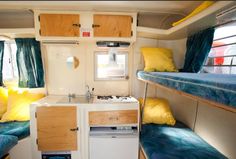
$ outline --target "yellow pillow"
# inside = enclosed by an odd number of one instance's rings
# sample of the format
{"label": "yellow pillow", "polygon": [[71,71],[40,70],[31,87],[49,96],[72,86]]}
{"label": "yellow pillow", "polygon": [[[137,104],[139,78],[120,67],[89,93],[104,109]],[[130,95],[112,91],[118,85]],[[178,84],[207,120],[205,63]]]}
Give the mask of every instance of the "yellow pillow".
{"label": "yellow pillow", "polygon": [[23,91],[13,90],[12,89],[8,91],[8,102],[7,111],[2,117],[1,122],[12,121],[26,121],[30,119],[29,107],[31,103],[44,97],[44,94],[37,94],[29,93],[28,91],[24,90]]}
{"label": "yellow pillow", "polygon": [[143,55],[145,63],[145,66],[144,71],[151,72],[157,71],[162,72],[177,72],[177,70],[174,63],[172,51],[170,49],[164,48],[141,48],[141,51]]}
{"label": "yellow pillow", "polygon": [[[142,123],[145,124],[151,123],[158,124],[163,124],[174,125],[176,121],[173,116],[168,102],[166,99],[162,98],[147,98],[145,104],[143,111],[143,119]],[[140,104],[144,103],[143,102],[143,100],[141,97],[139,100]]]}
{"label": "yellow pillow", "polygon": [[193,11],[188,15],[184,18],[178,21],[173,23],[172,26],[174,26],[178,25],[184,21],[192,17],[200,12],[204,10],[210,6],[215,2],[213,1],[205,1],[195,9],[193,10],[195,11]]}
{"label": "yellow pillow", "polygon": [[6,89],[2,87],[0,87],[0,119],[7,110],[7,105],[8,93],[7,89]]}

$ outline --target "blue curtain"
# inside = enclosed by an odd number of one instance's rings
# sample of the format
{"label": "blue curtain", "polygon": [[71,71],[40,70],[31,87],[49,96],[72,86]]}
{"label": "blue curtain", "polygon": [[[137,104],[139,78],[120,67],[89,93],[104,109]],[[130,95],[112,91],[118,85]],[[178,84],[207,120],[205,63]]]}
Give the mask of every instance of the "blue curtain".
{"label": "blue curtain", "polygon": [[19,77],[19,87],[21,87],[26,88],[24,87],[33,88],[44,87],[44,73],[42,60],[41,56],[40,43],[35,40],[36,39],[28,38],[19,38],[15,39],[17,47],[17,52],[16,56],[18,69]]}
{"label": "blue curtain", "polygon": [[182,70],[179,71],[183,72],[189,72],[198,73],[201,69],[205,62],[207,58],[213,42],[214,32],[215,31],[214,28],[208,28],[208,29],[201,31],[193,35],[188,37],[186,45],[187,50],[186,50],[184,66]]}
{"label": "blue curtain", "polygon": [[4,41],[0,41],[0,86],[3,86],[3,73],[2,75],[3,62],[4,48]]}

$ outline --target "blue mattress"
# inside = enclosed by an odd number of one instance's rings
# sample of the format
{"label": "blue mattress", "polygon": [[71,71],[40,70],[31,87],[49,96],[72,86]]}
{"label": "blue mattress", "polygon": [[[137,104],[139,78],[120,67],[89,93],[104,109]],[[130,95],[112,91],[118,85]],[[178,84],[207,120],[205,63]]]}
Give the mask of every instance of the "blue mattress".
{"label": "blue mattress", "polygon": [[21,139],[26,137],[30,135],[30,130],[29,125],[30,125],[29,121],[25,121],[21,122],[17,121],[19,122],[8,122],[0,123],[0,134],[5,135],[12,135],[18,137],[18,139]]}
{"label": "blue mattress", "polygon": [[141,137],[140,139],[141,145],[148,159],[225,159],[227,158],[213,147],[207,143],[196,134],[189,128],[180,122],[176,122],[175,126],[160,125],[154,124],[147,124],[142,126]]}
{"label": "blue mattress", "polygon": [[7,154],[9,150],[17,144],[18,138],[16,136],[6,135],[0,135],[0,158]]}
{"label": "blue mattress", "polygon": [[146,80],[166,86],[177,90],[181,91],[210,100],[226,105],[236,108],[236,75],[218,74],[196,73],[181,73],[159,72],[150,72],[138,71],[136,76],[140,79]]}

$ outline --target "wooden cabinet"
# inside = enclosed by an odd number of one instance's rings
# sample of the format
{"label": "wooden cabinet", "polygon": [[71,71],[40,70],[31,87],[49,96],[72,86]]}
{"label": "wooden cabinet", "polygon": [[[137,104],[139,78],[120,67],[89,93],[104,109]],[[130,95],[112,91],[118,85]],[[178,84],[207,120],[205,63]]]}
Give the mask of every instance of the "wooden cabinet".
{"label": "wooden cabinet", "polygon": [[132,24],[133,20],[132,16],[126,15],[108,15],[96,14],[93,16],[93,20],[94,24],[92,25],[93,27],[94,33],[94,37],[131,37],[132,35]]}
{"label": "wooden cabinet", "polygon": [[113,111],[93,111],[89,112],[89,124],[92,125],[106,125],[123,124],[133,124],[138,123],[138,111],[136,110],[115,110]]}
{"label": "wooden cabinet", "polygon": [[40,35],[43,36],[51,36],[68,37],[72,37],[79,36],[80,34],[80,15],[78,14],[41,14],[39,15],[40,27]]}
{"label": "wooden cabinet", "polygon": [[37,107],[36,112],[37,134],[38,146],[38,150],[45,151],[62,151],[77,150],[77,133],[78,129],[77,124],[77,119],[76,106],[53,106],[49,107]]}

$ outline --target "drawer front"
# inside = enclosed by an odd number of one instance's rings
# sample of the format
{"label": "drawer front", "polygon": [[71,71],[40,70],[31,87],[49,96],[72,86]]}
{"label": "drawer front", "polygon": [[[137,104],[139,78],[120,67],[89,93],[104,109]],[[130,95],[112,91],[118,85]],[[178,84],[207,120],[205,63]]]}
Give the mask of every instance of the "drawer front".
{"label": "drawer front", "polygon": [[89,112],[89,124],[92,125],[105,125],[122,124],[129,124],[138,123],[138,111],[136,110],[120,110],[118,111],[93,111]]}

